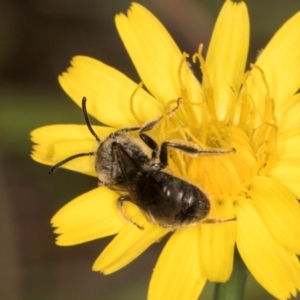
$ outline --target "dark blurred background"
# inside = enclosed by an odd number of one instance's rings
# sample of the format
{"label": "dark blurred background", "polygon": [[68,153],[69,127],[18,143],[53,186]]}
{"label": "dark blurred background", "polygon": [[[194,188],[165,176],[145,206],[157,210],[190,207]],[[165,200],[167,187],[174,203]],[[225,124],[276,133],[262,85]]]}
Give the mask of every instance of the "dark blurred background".
{"label": "dark blurred background", "polygon": [[[49,223],[50,219],[58,209],[75,197],[95,187],[97,179],[60,169],[54,176],[47,176],[48,167],[31,161],[29,133],[34,129],[44,125],[59,123],[83,123],[80,110],[71,102],[58,85],[57,76],[68,67],[71,58],[79,54],[91,56],[117,68],[138,82],[138,77],[117,34],[114,23],[115,14],[126,11],[132,1],[126,0],[51,0],[0,0],[0,17],[0,154],[0,298],[13,300],[46,299],[103,299],[107,300],[138,299],[146,299],[148,283],[157,258],[166,240],[152,246],[142,255],[127,267],[113,274],[106,276],[91,271],[92,263],[112,238],[104,239],[72,247],[59,247],[54,244],[54,235]],[[168,29],[183,51],[194,53],[201,41],[207,47],[216,17],[224,0],[144,0],[139,2],[152,11]],[[261,1],[247,0],[251,22],[251,38],[249,62],[253,62],[258,54],[281,24],[300,9],[300,0],[267,0]],[[273,299],[249,276],[246,292],[246,299]],[[212,299],[213,285],[208,283],[200,299]]]}

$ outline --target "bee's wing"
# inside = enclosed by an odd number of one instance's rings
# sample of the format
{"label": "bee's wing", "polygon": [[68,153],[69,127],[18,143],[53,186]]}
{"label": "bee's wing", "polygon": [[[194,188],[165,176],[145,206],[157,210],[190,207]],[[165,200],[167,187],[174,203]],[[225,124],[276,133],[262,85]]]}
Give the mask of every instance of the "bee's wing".
{"label": "bee's wing", "polygon": [[[166,195],[163,191],[161,184],[139,164],[140,163],[130,156],[126,150],[122,145],[117,144],[114,148],[114,154],[119,165],[126,180],[127,184],[128,192],[134,203],[145,208],[144,206],[153,205],[152,200],[154,202],[158,201],[162,201],[166,199]],[[143,199],[140,198],[143,197]]]}
{"label": "bee's wing", "polygon": [[142,176],[146,176],[146,171],[141,167],[139,163],[138,163],[131,157],[123,146],[119,144],[115,144],[114,146],[113,144],[113,154],[115,158],[116,163],[119,165],[126,180],[127,185],[127,189],[129,193],[132,191],[138,177]]}
{"label": "bee's wing", "polygon": [[182,207],[181,202],[183,193],[182,190],[182,185],[183,181],[171,175],[161,171],[145,170],[141,164],[135,158],[130,156],[126,150],[122,145],[117,145],[114,153],[116,160],[120,167],[126,180],[129,195],[131,199],[131,202],[138,206],[145,214],[148,219],[154,223],[160,224],[161,226],[166,227],[176,223],[176,218],[180,212]]}

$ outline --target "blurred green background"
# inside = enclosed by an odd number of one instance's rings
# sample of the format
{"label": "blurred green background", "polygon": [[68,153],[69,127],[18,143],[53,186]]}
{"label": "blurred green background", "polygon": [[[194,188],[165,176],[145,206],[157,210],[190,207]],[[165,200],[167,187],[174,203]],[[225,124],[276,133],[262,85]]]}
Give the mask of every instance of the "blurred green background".
{"label": "blurred green background", "polygon": [[[152,246],[142,255],[128,266],[116,273],[106,276],[91,271],[92,263],[112,238],[110,238],[72,247],[59,247],[54,245],[54,235],[49,223],[50,219],[59,208],[75,197],[95,187],[97,179],[60,169],[54,176],[47,175],[48,167],[31,161],[29,133],[34,129],[44,125],[60,123],[83,123],[82,113],[68,98],[60,88],[57,81],[57,76],[68,67],[71,58],[79,54],[91,56],[117,68],[138,82],[138,77],[120,40],[114,25],[114,14],[126,11],[132,1],[126,0],[63,0],[1,0],[0,5],[1,16],[0,21],[0,190],[0,298],[13,300],[18,299],[56,299],[103,299],[107,300],[138,299],[146,299],[147,289],[152,270],[166,239]],[[138,1],[152,11],[168,29],[183,51],[194,53],[201,41],[207,47],[214,23],[223,0],[146,0]],[[281,24],[300,9],[300,0],[251,0],[247,1],[251,22],[251,47],[248,62],[253,62],[258,54]],[[249,276],[246,292],[246,299],[273,299]],[[200,299],[212,299],[213,285],[208,283]]]}

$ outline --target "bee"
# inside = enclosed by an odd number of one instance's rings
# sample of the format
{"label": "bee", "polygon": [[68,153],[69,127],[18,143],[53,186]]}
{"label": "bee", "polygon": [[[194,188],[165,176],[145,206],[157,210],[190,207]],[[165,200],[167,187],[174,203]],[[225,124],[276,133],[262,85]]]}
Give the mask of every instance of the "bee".
{"label": "bee", "polygon": [[[168,149],[173,148],[191,155],[211,155],[229,153],[235,151],[231,149],[212,149],[204,150],[190,144],[168,141],[163,141],[159,147],[157,142],[145,132],[152,130],[164,117],[163,115],[139,127],[129,127],[118,130],[112,133],[102,141],[100,139],[92,128],[88,115],[86,104],[87,100],[83,96],[82,103],[82,110],[88,129],[99,143],[98,149],[94,152],[80,153],[69,157],[55,165],[49,171],[50,175],[64,164],[69,161],[82,156],[95,155],[95,169],[98,175],[99,184],[104,186],[121,194],[117,201],[117,206],[123,217],[139,228],[144,229],[129,217],[124,210],[123,203],[129,201],[137,206],[151,222],[165,228],[176,229],[193,225],[199,222],[210,223],[222,222],[234,220],[236,218],[226,219],[204,219],[210,211],[210,201],[204,192],[198,187],[165,171],[168,165]],[[171,117],[179,108],[181,99],[178,99],[176,107],[169,111],[166,115]],[[137,132],[139,136],[134,136],[130,132]]]}

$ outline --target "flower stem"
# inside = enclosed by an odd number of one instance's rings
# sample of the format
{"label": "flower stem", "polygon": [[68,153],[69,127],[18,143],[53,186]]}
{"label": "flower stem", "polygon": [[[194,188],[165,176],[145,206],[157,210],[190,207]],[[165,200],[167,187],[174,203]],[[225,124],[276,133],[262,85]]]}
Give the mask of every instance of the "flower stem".
{"label": "flower stem", "polygon": [[233,270],[231,276],[227,282],[223,283],[216,283],[215,288],[214,300],[239,300],[243,299],[244,292],[245,288],[248,271],[237,250],[235,252]]}

